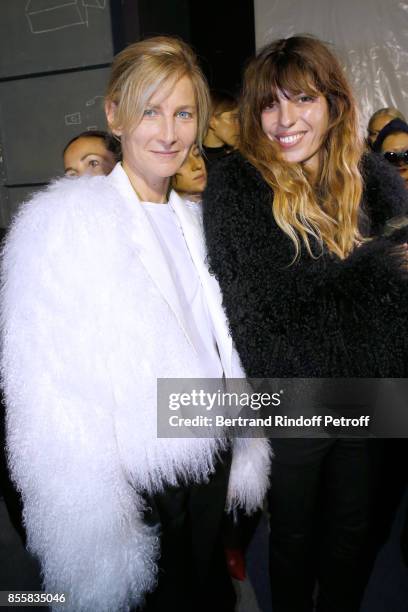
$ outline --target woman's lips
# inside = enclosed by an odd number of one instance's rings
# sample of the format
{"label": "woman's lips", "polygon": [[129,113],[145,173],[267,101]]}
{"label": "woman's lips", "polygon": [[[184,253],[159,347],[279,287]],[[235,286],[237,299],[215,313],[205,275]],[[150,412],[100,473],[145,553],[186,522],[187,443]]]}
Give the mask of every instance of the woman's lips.
{"label": "woman's lips", "polygon": [[152,151],[153,154],[157,156],[161,157],[165,159],[174,157],[178,155],[179,151]]}
{"label": "woman's lips", "polygon": [[306,132],[298,132],[290,134],[279,134],[275,135],[275,139],[279,144],[281,148],[285,149],[289,149],[297,145],[301,141],[303,137]]}

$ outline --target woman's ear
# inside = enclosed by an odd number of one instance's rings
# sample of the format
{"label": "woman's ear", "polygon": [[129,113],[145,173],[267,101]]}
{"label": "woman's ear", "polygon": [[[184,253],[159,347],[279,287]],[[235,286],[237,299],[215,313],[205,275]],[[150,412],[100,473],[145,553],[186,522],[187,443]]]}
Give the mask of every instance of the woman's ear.
{"label": "woman's ear", "polygon": [[107,100],[106,102],[105,100],[105,113],[107,121],[109,128],[113,135],[117,136],[121,136],[121,130],[117,129],[112,129],[112,125],[114,122],[116,112],[117,108],[117,104],[111,100]]}
{"label": "woman's ear", "polygon": [[215,115],[211,115],[211,118],[210,116],[208,127],[214,131],[216,130],[218,124],[218,120],[216,116]]}

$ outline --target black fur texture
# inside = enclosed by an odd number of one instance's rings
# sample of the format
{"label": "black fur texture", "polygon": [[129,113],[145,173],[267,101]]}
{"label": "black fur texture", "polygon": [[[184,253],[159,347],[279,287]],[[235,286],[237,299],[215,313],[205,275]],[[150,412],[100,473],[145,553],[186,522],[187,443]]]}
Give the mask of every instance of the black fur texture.
{"label": "black fur texture", "polygon": [[[390,238],[376,238],[356,249],[345,261],[326,252],[313,259],[303,246],[299,260],[291,265],[294,255],[294,245],[277,225],[272,214],[272,193],[257,170],[238,153],[233,153],[215,166],[210,175],[204,198],[204,223],[210,268],[220,283],[225,311],[228,317],[232,336],[248,377],[407,377],[408,319],[408,260],[402,253],[401,243],[408,241],[408,230],[401,230]],[[387,219],[407,211],[407,194],[397,173],[378,157],[367,156],[361,165],[366,187],[362,207],[367,212],[371,226],[370,232],[378,231]],[[313,244],[313,251],[318,255],[320,246]]]}

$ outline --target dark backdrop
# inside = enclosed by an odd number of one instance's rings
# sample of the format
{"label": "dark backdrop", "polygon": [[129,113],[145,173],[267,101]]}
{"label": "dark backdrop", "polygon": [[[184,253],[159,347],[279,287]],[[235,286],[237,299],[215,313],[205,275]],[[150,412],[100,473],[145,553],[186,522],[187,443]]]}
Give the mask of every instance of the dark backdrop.
{"label": "dark backdrop", "polygon": [[20,202],[52,178],[62,173],[62,151],[67,141],[80,132],[90,128],[105,129],[103,97],[113,55],[130,43],[151,35],[163,34],[178,35],[191,44],[197,53],[210,86],[236,93],[239,89],[243,65],[255,49],[254,15],[253,0],[84,0],[73,0],[68,3],[63,0],[1,0],[0,17],[0,227],[7,227]]}

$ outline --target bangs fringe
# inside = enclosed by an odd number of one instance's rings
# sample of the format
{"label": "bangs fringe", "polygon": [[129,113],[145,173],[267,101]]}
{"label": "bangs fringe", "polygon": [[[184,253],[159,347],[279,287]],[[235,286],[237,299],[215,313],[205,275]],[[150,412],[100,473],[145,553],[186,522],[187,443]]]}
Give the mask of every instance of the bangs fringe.
{"label": "bangs fringe", "polygon": [[321,95],[321,88],[316,74],[301,60],[297,63],[293,63],[284,60],[271,64],[264,64],[261,68],[258,79],[259,94],[260,92],[258,107],[261,112],[272,103],[277,101],[278,90],[289,97],[298,95],[302,93],[313,96]]}

